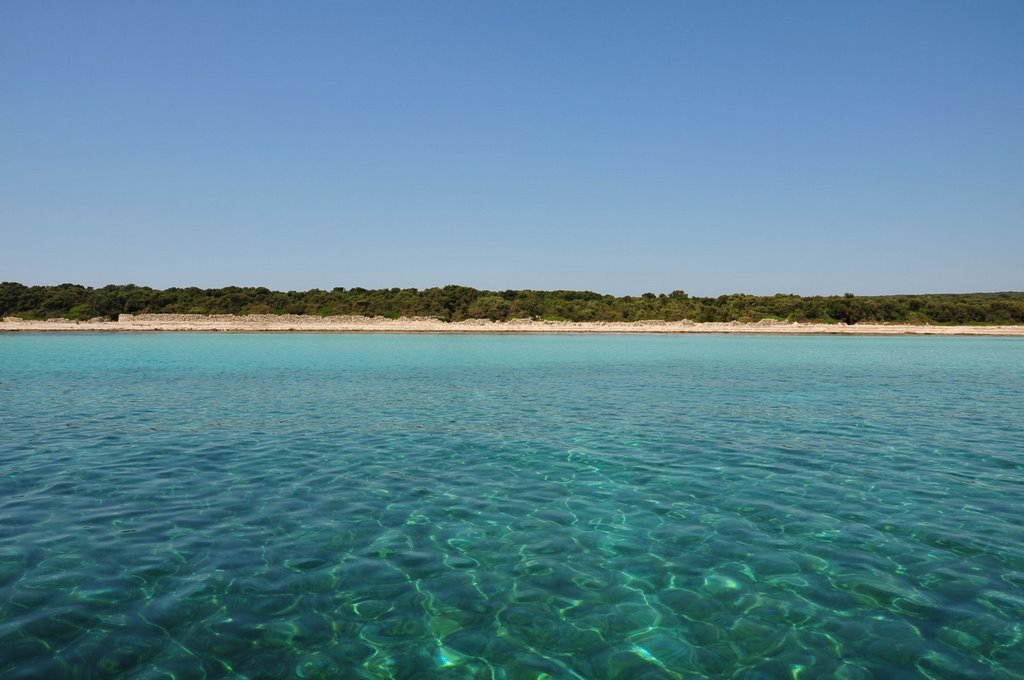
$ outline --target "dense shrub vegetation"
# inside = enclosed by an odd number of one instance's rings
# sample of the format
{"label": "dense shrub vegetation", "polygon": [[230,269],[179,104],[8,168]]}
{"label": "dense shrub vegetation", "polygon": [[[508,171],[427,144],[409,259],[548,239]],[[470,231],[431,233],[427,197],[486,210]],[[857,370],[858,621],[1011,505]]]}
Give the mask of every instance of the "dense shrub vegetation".
{"label": "dense shrub vegetation", "polygon": [[0,316],[17,316],[28,319],[63,318],[83,320],[96,317],[115,319],[122,313],[273,314],[400,316],[429,316],[451,321],[478,318],[505,320],[514,318],[559,319],[578,321],[690,320],[699,321],[757,321],[765,317],[804,322],[885,322],[951,324],[1024,324],[1024,292],[957,294],[870,296],[801,296],[785,294],[762,296],[735,294],[709,298],[692,297],[683,292],[618,297],[585,291],[535,291],[531,290],[483,291],[456,285],[421,290],[396,288],[371,290],[361,288],[280,292],[261,287],[208,289],[191,287],[160,290],[134,285],[109,285],[98,289],[74,284],[30,286],[10,282],[0,283]]}

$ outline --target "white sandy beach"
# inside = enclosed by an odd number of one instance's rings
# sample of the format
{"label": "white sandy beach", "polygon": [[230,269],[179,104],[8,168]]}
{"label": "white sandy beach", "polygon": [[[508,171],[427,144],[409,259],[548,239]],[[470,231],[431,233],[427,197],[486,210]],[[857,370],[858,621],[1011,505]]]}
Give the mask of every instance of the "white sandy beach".
{"label": "white sandy beach", "polygon": [[271,332],[410,333],[655,333],[668,334],[691,333],[764,334],[897,335],[957,335],[1024,336],[1024,325],[996,326],[947,326],[876,324],[865,323],[853,325],[835,324],[793,323],[766,319],[755,323],[728,322],[720,323],[698,323],[686,320],[675,322],[653,320],[632,322],[576,322],[517,319],[506,322],[479,320],[451,322],[421,317],[392,319],[360,316],[247,315],[124,314],[116,321],[93,320],[80,322],[61,319],[31,322],[8,316],[0,325],[0,332]]}

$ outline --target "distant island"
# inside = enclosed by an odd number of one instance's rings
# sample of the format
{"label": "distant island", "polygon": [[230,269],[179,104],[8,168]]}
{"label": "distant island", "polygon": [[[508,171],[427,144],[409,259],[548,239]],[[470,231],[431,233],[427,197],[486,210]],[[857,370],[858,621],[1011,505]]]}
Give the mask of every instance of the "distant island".
{"label": "distant island", "polygon": [[262,287],[233,287],[202,289],[197,287],[157,289],[129,284],[94,288],[70,283],[51,286],[27,286],[13,282],[0,283],[0,317],[28,320],[65,319],[75,321],[116,320],[123,314],[254,315],[301,315],[319,317],[354,316],[390,319],[428,317],[445,322],[460,322],[476,319],[504,322],[515,320],[590,322],[689,321],[700,323],[753,323],[765,320],[802,324],[1005,325],[1024,324],[1024,292],[859,296],[803,296],[788,294],[765,296],[734,294],[711,297],[693,297],[680,290],[662,294],[648,293],[638,296],[612,296],[588,291],[482,290],[456,285],[423,289],[407,288],[369,289],[356,287],[281,292]]}

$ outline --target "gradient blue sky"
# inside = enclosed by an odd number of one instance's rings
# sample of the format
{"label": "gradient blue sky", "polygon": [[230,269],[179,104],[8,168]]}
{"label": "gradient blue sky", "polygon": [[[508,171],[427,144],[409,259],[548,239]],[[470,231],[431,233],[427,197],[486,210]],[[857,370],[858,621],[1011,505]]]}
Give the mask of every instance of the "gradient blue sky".
{"label": "gradient blue sky", "polygon": [[790,292],[805,294],[1024,290],[1024,2],[971,2],[486,2],[67,2],[8,0],[0,6],[0,279],[31,284],[262,285],[277,289],[465,285],[481,288],[587,289],[618,294],[683,290],[699,295]]}

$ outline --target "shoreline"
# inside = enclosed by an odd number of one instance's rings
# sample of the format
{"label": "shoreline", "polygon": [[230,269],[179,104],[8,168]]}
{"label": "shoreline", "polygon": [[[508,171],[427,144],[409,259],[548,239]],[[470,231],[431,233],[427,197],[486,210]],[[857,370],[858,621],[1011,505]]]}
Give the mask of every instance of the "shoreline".
{"label": "shoreline", "polygon": [[80,322],[63,319],[37,320],[27,321],[8,316],[0,324],[0,332],[228,332],[243,333],[266,332],[361,333],[523,334],[528,333],[758,334],[807,335],[877,335],[1024,336],[1024,325],[982,326],[945,326],[860,323],[856,325],[790,322],[767,319],[757,322],[695,322],[687,320],[671,322],[656,320],[629,322],[580,322],[515,319],[505,322],[478,319],[450,322],[424,317],[389,319],[382,317],[347,316],[261,315],[124,314],[116,321],[93,320]]}

